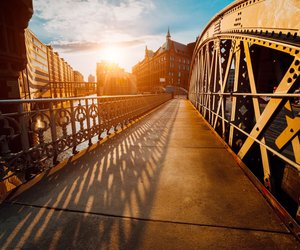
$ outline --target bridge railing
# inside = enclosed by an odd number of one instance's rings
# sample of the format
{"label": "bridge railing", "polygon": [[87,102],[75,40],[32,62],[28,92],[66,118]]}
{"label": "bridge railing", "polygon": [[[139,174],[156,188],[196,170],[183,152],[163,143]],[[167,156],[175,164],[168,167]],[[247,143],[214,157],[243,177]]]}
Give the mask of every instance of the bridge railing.
{"label": "bridge railing", "polygon": [[86,96],[88,95],[95,94],[97,93],[97,83],[95,82],[51,82],[49,83],[50,89],[50,94],[52,98],[77,97]]}
{"label": "bridge railing", "polygon": [[[99,97],[66,98],[46,99],[24,100],[0,100],[0,181],[10,177],[11,174],[17,174],[21,179],[25,179],[38,172],[52,165],[51,160],[55,164],[61,159],[76,153],[78,148],[83,148],[88,146],[118,129],[127,125],[147,112],[172,98],[170,94],[152,95],[115,96]],[[10,113],[5,111],[10,109]]]}

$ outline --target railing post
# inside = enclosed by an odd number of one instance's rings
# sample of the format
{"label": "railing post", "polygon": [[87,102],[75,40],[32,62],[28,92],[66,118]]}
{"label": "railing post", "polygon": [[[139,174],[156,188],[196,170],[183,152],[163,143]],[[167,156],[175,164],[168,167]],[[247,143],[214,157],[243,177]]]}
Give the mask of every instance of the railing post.
{"label": "railing post", "polygon": [[90,118],[89,109],[89,105],[88,103],[89,99],[85,99],[86,111],[87,127],[88,132],[89,144],[87,145],[91,146],[92,144],[91,137],[91,133]]}
{"label": "railing post", "polygon": [[28,127],[29,125],[29,120],[25,118],[25,115],[23,109],[23,103],[19,103],[18,108],[18,113],[20,125],[20,130],[21,144],[24,157],[22,160],[24,161],[25,159],[25,167],[24,172],[26,177],[26,167],[29,167],[31,164],[32,163],[31,156],[28,152],[30,148],[29,133]]}
{"label": "railing post", "polygon": [[55,83],[56,84],[52,83],[54,84],[51,86],[53,86],[54,94],[53,98],[57,98],[57,84]]}
{"label": "railing post", "polygon": [[77,144],[76,135],[76,125],[74,106],[74,100],[70,100],[71,119],[71,125],[73,141],[73,146],[72,153],[75,154],[79,152],[76,149]]}
{"label": "railing post", "polygon": [[52,82],[49,82],[48,87],[49,85],[50,97],[53,98],[53,93],[52,86]]}
{"label": "railing post", "polygon": [[70,91],[70,82],[68,82],[67,85],[68,97],[72,97]]}
{"label": "railing post", "polygon": [[97,100],[98,112],[98,121],[99,127],[98,136],[98,140],[102,139],[101,138],[101,135],[103,131],[102,130],[102,126],[101,122],[102,124],[101,111],[101,100],[98,96]]}
{"label": "railing post", "polygon": [[57,160],[58,155],[57,142],[57,134],[56,127],[55,112],[53,108],[53,102],[51,101],[49,105],[50,119],[51,138],[51,139],[53,143],[53,152],[54,150],[53,157],[53,165],[55,165],[59,163]]}
{"label": "railing post", "polygon": [[18,110],[19,120],[20,124],[21,142],[22,148],[25,153],[30,147],[29,139],[28,134],[29,136],[28,129],[29,121],[25,119],[23,109],[23,103],[19,103]]}
{"label": "railing post", "polygon": [[64,96],[62,97],[67,97],[67,83],[65,82],[63,82],[63,86],[64,90],[63,92]]}

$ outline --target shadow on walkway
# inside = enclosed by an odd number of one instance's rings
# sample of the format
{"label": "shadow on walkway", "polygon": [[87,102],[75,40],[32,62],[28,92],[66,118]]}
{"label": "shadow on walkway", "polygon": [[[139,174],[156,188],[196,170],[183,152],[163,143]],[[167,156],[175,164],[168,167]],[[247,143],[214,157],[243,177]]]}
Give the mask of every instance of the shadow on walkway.
{"label": "shadow on walkway", "polygon": [[[5,204],[0,213],[8,216],[1,216],[0,245],[4,248],[40,248],[45,245],[52,249],[61,248],[86,248],[82,243],[86,239],[91,242],[97,242],[94,249],[105,249],[117,246],[127,248],[135,248],[146,224],[143,220],[124,220],[124,217],[133,218],[148,218],[151,212],[152,205],[163,164],[173,123],[178,109],[179,102],[170,102],[162,114],[159,109],[155,114],[151,114],[151,119],[147,116],[142,124],[138,123],[91,151],[87,152],[84,156],[66,166],[60,170],[44,178],[37,184],[13,200],[13,204]],[[147,145],[149,137],[158,146]],[[87,242],[86,247],[91,245]],[[14,220],[10,221],[12,215]],[[97,215],[107,215],[102,217]]]}
{"label": "shadow on walkway", "polygon": [[234,159],[198,114],[189,101],[182,99],[173,99],[151,114],[101,145],[89,148],[82,157],[75,157],[62,168],[56,167],[48,173],[38,182],[27,189],[14,197],[0,208],[0,249],[220,249],[298,249],[299,244],[279,219],[266,201],[241,170]]}

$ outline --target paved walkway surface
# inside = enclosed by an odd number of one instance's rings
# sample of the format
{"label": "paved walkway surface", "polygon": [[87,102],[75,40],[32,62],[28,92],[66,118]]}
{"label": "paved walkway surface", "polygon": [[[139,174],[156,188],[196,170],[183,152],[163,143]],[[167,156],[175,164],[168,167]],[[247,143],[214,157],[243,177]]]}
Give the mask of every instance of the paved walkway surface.
{"label": "paved walkway surface", "polygon": [[59,167],[40,177],[35,184],[29,183],[21,188],[16,196],[0,207],[0,249],[299,249],[299,244],[275,214],[268,204],[239,168],[233,158],[203,121],[189,102],[182,99],[174,99],[119,134],[102,144],[85,151],[81,157],[71,160],[63,167]]}

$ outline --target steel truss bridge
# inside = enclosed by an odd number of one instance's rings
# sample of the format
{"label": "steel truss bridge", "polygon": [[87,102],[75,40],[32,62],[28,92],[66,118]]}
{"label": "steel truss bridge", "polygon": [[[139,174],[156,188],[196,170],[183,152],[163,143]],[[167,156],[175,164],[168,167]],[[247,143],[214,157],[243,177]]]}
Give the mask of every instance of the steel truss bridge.
{"label": "steel truss bridge", "polygon": [[299,46],[300,24],[300,6],[298,1],[258,0],[236,1],[226,8],[212,19],[199,37],[194,51],[190,76],[189,98],[194,105],[215,130],[231,148],[247,165],[263,184],[269,190],[280,199],[286,199],[286,192],[294,202],[293,213],[300,217],[299,201],[300,195],[300,181],[299,177],[300,165],[300,145],[299,141],[300,121],[300,50]]}
{"label": "steel truss bridge", "polygon": [[[1,181],[16,186],[34,177],[24,189],[25,195],[20,187],[20,198],[14,195],[2,210],[9,215],[0,217],[0,227],[4,232],[0,236],[0,240],[6,247],[17,246],[27,246],[26,240],[32,239],[35,226],[42,225],[34,237],[49,240],[44,233],[47,227],[55,231],[53,239],[57,236],[58,231],[48,224],[54,213],[79,213],[107,216],[111,219],[126,219],[135,221],[130,226],[120,223],[118,237],[125,239],[125,231],[143,223],[158,223],[191,227],[198,226],[219,229],[252,231],[243,238],[251,245],[247,238],[256,239],[252,234],[266,233],[274,236],[263,236],[267,243],[281,242],[286,248],[292,243],[285,228],[279,227],[276,219],[267,217],[272,213],[243,179],[234,169],[228,167],[228,156],[223,156],[225,148],[234,155],[238,164],[285,223],[288,229],[299,239],[300,201],[300,79],[299,75],[300,69],[300,5],[298,1],[268,0],[237,0],[214,17],[199,36],[194,52],[190,72],[189,101],[172,99],[171,94],[99,97],[85,97],[30,100],[0,100],[0,161]],[[67,162],[62,160],[100,142],[139,120],[154,109],[159,110],[134,131],[124,135],[123,141],[111,142],[96,154],[95,148],[85,156],[87,171],[79,160]],[[64,91],[70,95],[79,95],[69,83],[56,83],[52,85],[53,95],[60,97]],[[101,160],[95,161],[98,156],[117,168],[107,170],[107,187],[102,185],[97,164],[104,170],[108,167]],[[227,221],[232,211],[243,213],[241,223],[250,225],[250,229],[240,224],[240,220]],[[106,189],[95,189],[108,199],[101,203],[95,193],[90,194],[93,185]],[[152,240],[149,249],[160,246],[161,239],[156,232],[147,238],[158,237],[158,241]],[[145,231],[133,229],[129,246]],[[130,179],[130,192],[118,190],[124,185],[124,175]],[[174,205],[173,197],[177,201],[182,198],[183,205],[177,210],[164,205]],[[248,204],[247,198],[236,198],[249,195],[249,205],[244,206],[242,212],[235,202],[241,200],[243,205]],[[169,190],[165,191],[165,186],[175,188],[174,194],[186,194],[177,199]],[[103,239],[108,247],[114,241],[103,233]],[[209,211],[226,211],[226,215],[210,215]],[[72,171],[60,170],[59,161],[63,161],[66,169],[72,167]],[[16,219],[14,213],[25,213],[25,220]],[[237,187],[250,193],[237,192],[235,182],[245,185]],[[184,243],[190,246],[199,241],[199,237]],[[95,85],[91,84],[86,93],[95,93]],[[211,195],[195,191],[194,184]],[[263,226],[256,224],[255,213],[263,222]],[[110,232],[115,230],[110,224],[102,227]],[[55,222],[62,227],[67,216]],[[159,185],[160,174],[165,177],[165,183]],[[40,209],[36,216],[26,210]],[[226,204],[226,189],[231,204]],[[72,227],[64,227],[67,236]],[[201,181],[192,177],[198,172]],[[203,214],[207,215],[209,223],[202,219]],[[221,201],[216,190],[224,194]],[[213,205],[204,210],[205,202]],[[137,194],[136,200],[131,198],[132,192]],[[39,185],[35,193],[32,184]],[[31,221],[28,231],[24,225]],[[182,233],[172,232],[180,238]],[[89,223],[87,218],[78,220]],[[265,208],[261,216],[259,208]],[[8,230],[1,228],[6,223]],[[213,175],[214,182],[207,177]],[[16,206],[23,206],[17,212]],[[221,145],[216,138],[222,139]],[[156,194],[158,202],[154,204]],[[170,244],[163,240],[163,244]]]}

